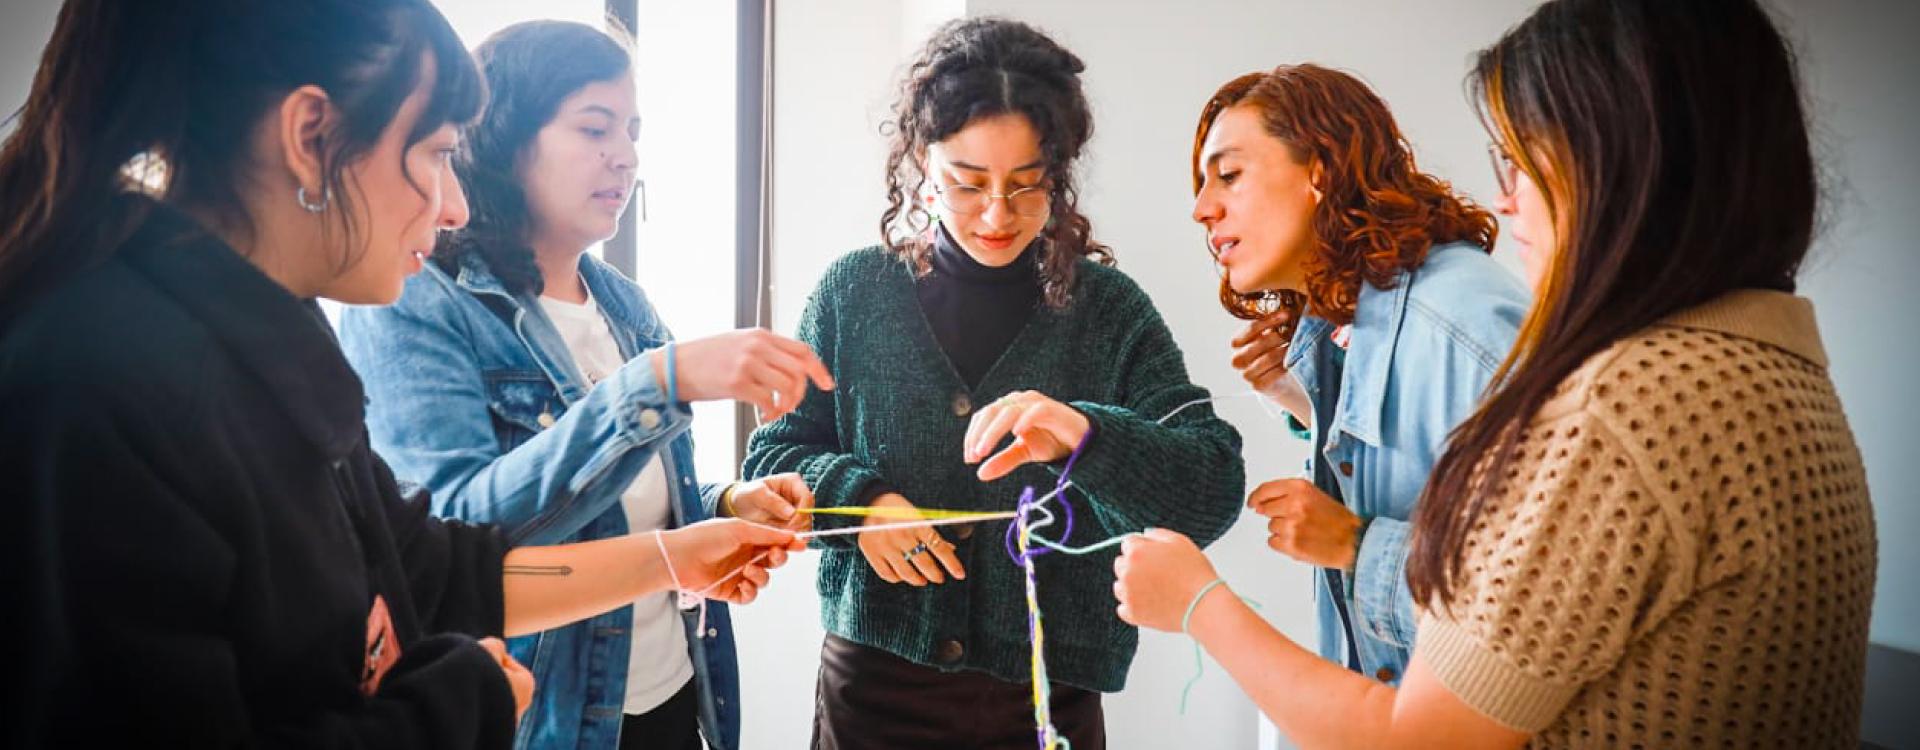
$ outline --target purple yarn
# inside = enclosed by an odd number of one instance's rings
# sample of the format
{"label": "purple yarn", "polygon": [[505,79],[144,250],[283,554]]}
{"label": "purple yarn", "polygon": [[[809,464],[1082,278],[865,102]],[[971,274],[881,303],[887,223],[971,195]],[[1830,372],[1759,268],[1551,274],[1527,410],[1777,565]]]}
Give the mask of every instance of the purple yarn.
{"label": "purple yarn", "polygon": [[[1009,556],[1016,564],[1023,564],[1033,558],[1054,551],[1044,545],[1030,548],[1024,557],[1018,552],[1015,535],[1018,529],[1027,528],[1030,511],[1037,505],[1034,489],[1030,485],[1024,489],[1016,508],[1017,515],[1005,534],[1005,544]],[[1058,539],[1062,544],[1070,539],[1074,526],[1074,511],[1065,493],[1071,472],[1092,437],[1093,430],[1089,429],[1070,454],[1058,477],[1053,495],[1057,499],[1064,518],[1064,529]]]}
{"label": "purple yarn", "polygon": [[1016,563],[1024,565],[1031,556],[1024,556],[1018,551],[1016,535],[1020,529],[1025,528],[1029,512],[1034,505],[1034,490],[1030,487],[1026,487],[1023,492],[1016,507],[1016,516],[1008,527],[1005,536],[1005,545],[1008,556]]}

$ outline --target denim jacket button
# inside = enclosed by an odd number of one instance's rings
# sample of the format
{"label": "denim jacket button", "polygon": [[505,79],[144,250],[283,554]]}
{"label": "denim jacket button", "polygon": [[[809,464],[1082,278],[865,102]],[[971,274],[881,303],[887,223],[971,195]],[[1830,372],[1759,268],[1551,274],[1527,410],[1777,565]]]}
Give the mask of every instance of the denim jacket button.
{"label": "denim jacket button", "polygon": [[1380,682],[1391,682],[1396,676],[1393,669],[1386,667],[1382,667],[1376,671],[1375,676]]}
{"label": "denim jacket button", "polygon": [[1344,461],[1339,464],[1339,469],[1342,475],[1349,477],[1353,476],[1354,468],[1352,462],[1348,461]]}
{"label": "denim jacket button", "polygon": [[536,418],[537,424],[543,429],[552,427],[555,423],[555,419],[551,412],[543,412]]}
{"label": "denim jacket button", "polygon": [[651,409],[645,409],[639,415],[639,423],[642,428],[648,430],[655,429],[661,423],[661,418],[657,410]]}

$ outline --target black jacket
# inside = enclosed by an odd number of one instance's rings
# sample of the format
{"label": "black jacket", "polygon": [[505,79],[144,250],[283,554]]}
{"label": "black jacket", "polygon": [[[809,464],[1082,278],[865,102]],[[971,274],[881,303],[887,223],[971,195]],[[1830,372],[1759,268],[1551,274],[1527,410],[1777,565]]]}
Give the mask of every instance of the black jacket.
{"label": "black jacket", "polygon": [[[424,494],[405,494],[367,444],[361,387],[313,302],[297,299],[180,213],[158,207],[110,261],[47,293],[0,332],[0,483],[7,610],[0,640],[18,661],[3,679],[25,693],[0,705],[0,744],[108,747],[193,746],[509,747],[513,731],[513,698],[500,669],[472,637],[500,634],[503,624],[501,565],[507,542],[494,529],[431,518]],[[370,697],[370,653],[390,659]],[[386,636],[374,635],[376,599],[392,614]]]}

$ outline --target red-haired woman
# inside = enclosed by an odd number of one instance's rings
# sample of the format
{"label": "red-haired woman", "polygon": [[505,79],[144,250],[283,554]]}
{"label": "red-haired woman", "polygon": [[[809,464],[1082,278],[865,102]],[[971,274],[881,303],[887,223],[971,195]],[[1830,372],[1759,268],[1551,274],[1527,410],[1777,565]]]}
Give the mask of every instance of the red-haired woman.
{"label": "red-haired woman", "polygon": [[1221,301],[1230,313],[1252,321],[1235,342],[1234,364],[1248,381],[1291,413],[1296,433],[1312,441],[1309,477],[1270,480],[1252,491],[1247,504],[1269,518],[1270,548],[1322,569],[1316,590],[1321,655],[1385,683],[1398,684],[1414,640],[1414,608],[1406,584],[1409,518],[1451,431],[1469,416],[1514,341],[1529,300],[1523,285],[1489,257],[1497,226],[1490,213],[1455,194],[1446,182],[1420,171],[1386,104],[1354,76],[1315,65],[1290,65],[1233,79],[1217,91],[1202,110],[1194,147],[1195,220],[1205,226],[1210,249],[1223,271]]}

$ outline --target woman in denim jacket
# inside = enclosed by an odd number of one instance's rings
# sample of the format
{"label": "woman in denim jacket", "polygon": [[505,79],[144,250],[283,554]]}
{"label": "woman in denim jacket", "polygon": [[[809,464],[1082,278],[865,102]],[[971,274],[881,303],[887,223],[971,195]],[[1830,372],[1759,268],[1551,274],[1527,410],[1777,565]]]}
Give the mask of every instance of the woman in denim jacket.
{"label": "woman in denim jacket", "polygon": [[1244,75],[1225,84],[1204,107],[1194,145],[1195,220],[1207,228],[1209,248],[1224,271],[1220,298],[1230,313],[1253,322],[1235,339],[1233,364],[1253,386],[1288,410],[1293,431],[1313,444],[1305,478],[1269,480],[1252,491],[1247,505],[1269,519],[1270,548],[1323,569],[1316,588],[1320,655],[1387,684],[1399,684],[1415,640],[1415,614],[1404,571],[1413,508],[1451,431],[1469,416],[1516,336],[1529,299],[1523,285],[1488,256],[1498,228],[1491,213],[1454,194],[1448,184],[1419,170],[1385,103],[1351,75],[1309,64]]}
{"label": "woman in denim jacket", "polygon": [[[828,373],[806,345],[759,330],[737,331],[676,346],[637,285],[585,251],[613,234],[633,187],[638,123],[629,51],[611,36],[586,25],[544,21],[514,25],[486,41],[476,52],[492,95],[485,112],[465,133],[455,167],[474,204],[469,226],[444,237],[426,271],[410,280],[399,305],[347,310],[339,323],[343,347],[367,386],[372,443],[401,476],[430,487],[438,514],[501,525],[515,542],[538,544],[606,538],[639,529],[683,526],[718,514],[798,527],[807,524],[793,509],[813,502],[805,484],[792,474],[726,488],[699,485],[693,475],[689,401],[732,398],[754,403],[771,418],[797,405],[809,382],[830,388]],[[509,647],[534,673],[541,688],[516,737],[518,746],[667,748],[738,747],[738,669],[726,607],[677,613],[665,594],[578,623],[516,640]]]}

